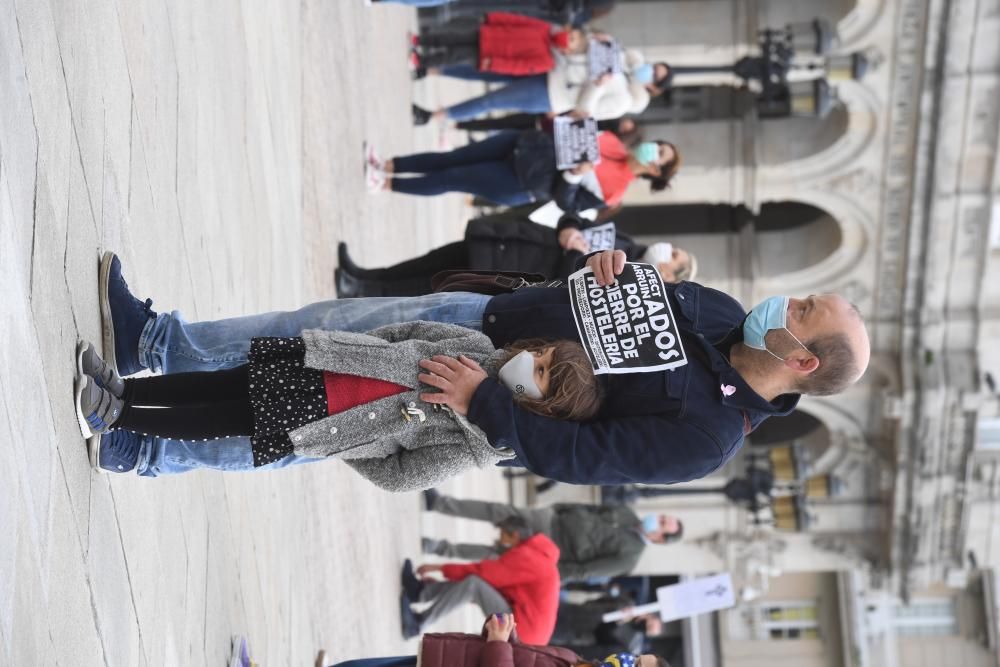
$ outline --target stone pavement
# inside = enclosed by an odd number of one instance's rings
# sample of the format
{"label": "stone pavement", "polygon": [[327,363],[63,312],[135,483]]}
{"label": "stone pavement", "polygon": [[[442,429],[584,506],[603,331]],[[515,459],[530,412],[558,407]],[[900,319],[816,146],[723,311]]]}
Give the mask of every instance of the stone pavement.
{"label": "stone pavement", "polygon": [[[418,553],[421,521],[434,524],[436,535],[493,534],[484,527],[421,515],[418,495],[383,494],[334,462],[269,474],[201,472],[155,480],[92,473],[71,405],[76,339],[100,340],[96,264],[105,248],[120,252],[131,287],[160,309],[179,309],[191,320],[289,308],[331,295],[336,242],[347,239],[361,261],[372,264],[396,261],[458,237],[469,212],[460,196],[423,200],[392,195],[368,196],[363,189],[361,140],[368,136],[389,152],[438,147],[437,132],[409,125],[410,95],[428,103],[459,93],[436,82],[412,84],[405,69],[406,31],[416,25],[414,11],[399,6],[366,8],[361,0],[0,0],[0,536],[0,665],[223,665],[234,632],[249,636],[257,660],[266,665],[309,664],[321,645],[336,659],[413,651],[398,633],[397,574],[402,557]],[[506,484],[494,470],[469,474],[449,483],[445,490],[482,498],[506,498]],[[450,629],[479,629],[471,612],[449,624]]]}

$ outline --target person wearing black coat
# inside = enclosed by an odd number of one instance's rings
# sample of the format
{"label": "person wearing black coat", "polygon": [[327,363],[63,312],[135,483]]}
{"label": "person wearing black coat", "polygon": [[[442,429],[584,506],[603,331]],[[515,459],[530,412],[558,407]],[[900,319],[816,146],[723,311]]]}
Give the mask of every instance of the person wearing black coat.
{"label": "person wearing black coat", "polygon": [[398,156],[383,162],[372,153],[367,157],[368,187],[371,192],[387,191],[420,196],[432,196],[453,192],[467,193],[506,206],[515,206],[553,201],[564,211],[581,211],[606,207],[604,200],[584,184],[584,179],[594,168],[589,161],[567,170],[558,170],[554,139],[550,132],[542,130],[508,131],[496,132],[486,139],[444,152],[432,152]]}
{"label": "person wearing black coat", "polygon": [[[350,258],[346,243],[338,246],[339,266],[334,275],[338,298],[366,296],[414,296],[432,293],[431,278],[440,271],[467,269],[490,271],[509,271],[539,274],[547,278],[565,280],[575,269],[581,256],[590,250],[580,231],[596,225],[571,213],[562,217],[556,229],[533,222],[527,217],[533,207],[528,206],[510,210],[472,220],[468,223],[464,240],[439,247],[422,256],[388,267],[377,269],[362,269]],[[669,261],[657,261],[664,282],[693,279],[697,260],[682,248],[672,248]],[[624,251],[630,261],[650,261],[649,247],[623,234],[616,234],[615,247]]]}

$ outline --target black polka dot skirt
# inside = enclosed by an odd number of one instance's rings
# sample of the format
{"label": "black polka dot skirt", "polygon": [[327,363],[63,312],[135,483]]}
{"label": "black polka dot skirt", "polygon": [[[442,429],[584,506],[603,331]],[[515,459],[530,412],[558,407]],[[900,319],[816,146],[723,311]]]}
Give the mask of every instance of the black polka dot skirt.
{"label": "black polka dot skirt", "polygon": [[302,338],[261,337],[252,339],[249,357],[249,393],[254,415],[254,434],[251,438],[254,466],[266,465],[292,454],[293,448],[288,432],[327,416],[327,400],[322,370],[306,368],[304,364],[305,348]]}

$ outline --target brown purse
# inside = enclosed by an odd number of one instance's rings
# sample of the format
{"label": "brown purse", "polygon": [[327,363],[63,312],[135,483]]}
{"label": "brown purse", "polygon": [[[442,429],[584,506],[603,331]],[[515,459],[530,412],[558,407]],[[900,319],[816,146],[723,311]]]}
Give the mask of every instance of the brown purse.
{"label": "brown purse", "polygon": [[562,285],[562,281],[556,280],[547,280],[544,275],[532,273],[497,271],[482,271],[470,269],[466,270],[451,270],[438,272],[431,279],[432,292],[469,292],[490,295],[496,295],[512,292],[523,287],[553,287]]}

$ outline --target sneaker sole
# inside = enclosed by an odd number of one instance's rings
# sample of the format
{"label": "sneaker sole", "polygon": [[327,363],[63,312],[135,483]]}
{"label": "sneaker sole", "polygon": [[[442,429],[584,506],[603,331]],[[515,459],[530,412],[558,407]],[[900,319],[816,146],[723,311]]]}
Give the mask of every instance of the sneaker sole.
{"label": "sneaker sole", "polygon": [[101,435],[94,435],[87,439],[88,456],[91,467],[101,474],[110,474],[108,471],[100,467],[99,463],[100,457],[100,451]]}
{"label": "sneaker sole", "polygon": [[108,294],[110,272],[115,254],[107,250],[102,257],[99,273],[99,298],[102,326],[102,340],[104,360],[120,373],[116,362],[114,329]]}
{"label": "sneaker sole", "polygon": [[94,432],[90,427],[80,407],[82,393],[86,385],[86,376],[81,374],[76,379],[74,389],[74,407],[78,421],[78,425],[84,438],[88,439],[94,436]]}

